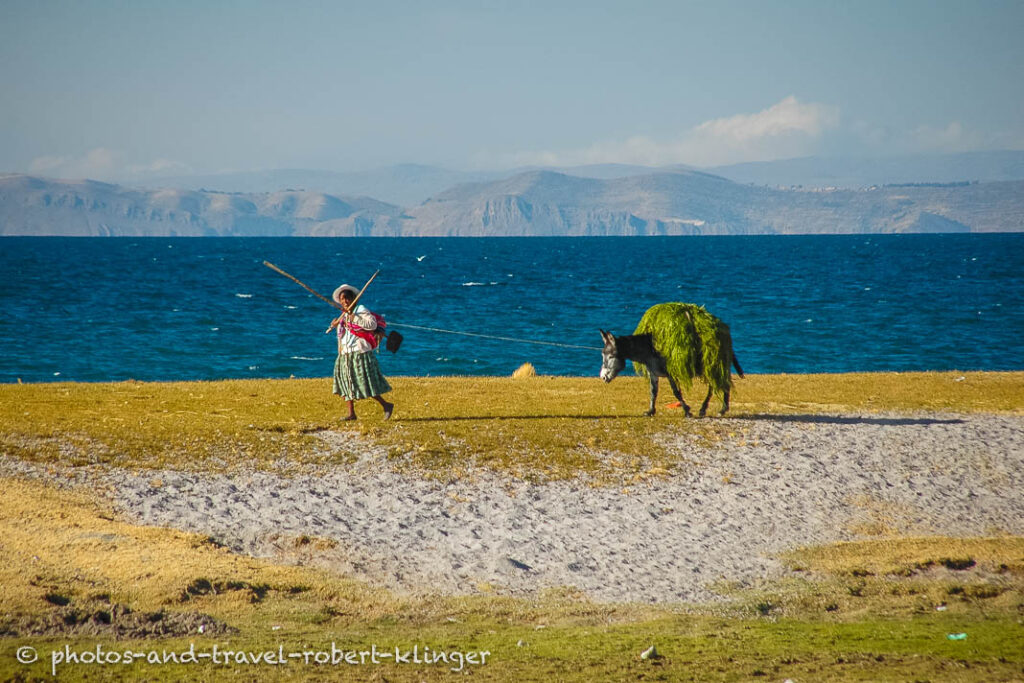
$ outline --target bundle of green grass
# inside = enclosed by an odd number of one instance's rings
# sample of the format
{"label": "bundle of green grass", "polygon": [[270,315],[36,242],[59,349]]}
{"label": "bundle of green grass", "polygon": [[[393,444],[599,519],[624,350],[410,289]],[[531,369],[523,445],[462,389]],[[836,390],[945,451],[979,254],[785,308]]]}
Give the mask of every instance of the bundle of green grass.
{"label": "bundle of green grass", "polygon": [[[634,334],[650,334],[655,349],[666,361],[667,372],[682,388],[689,389],[694,378],[702,379],[717,396],[721,396],[732,387],[731,368],[733,361],[733,348],[729,327],[717,317],[706,311],[704,307],[688,303],[672,302],[659,304],[648,309],[639,322]],[[637,373],[647,377],[647,367],[634,361],[634,368]]]}

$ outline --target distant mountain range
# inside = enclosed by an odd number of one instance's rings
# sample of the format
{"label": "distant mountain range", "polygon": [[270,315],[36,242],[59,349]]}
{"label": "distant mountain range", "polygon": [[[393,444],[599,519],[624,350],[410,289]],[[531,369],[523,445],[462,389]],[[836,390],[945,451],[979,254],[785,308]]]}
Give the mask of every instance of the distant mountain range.
{"label": "distant mountain range", "polygon": [[304,169],[283,169],[155,178],[145,182],[147,188],[169,187],[188,190],[206,190],[219,192],[264,193],[286,190],[298,190],[344,196],[371,196],[390,203],[403,206],[416,205],[433,195],[458,184],[496,179],[504,174],[454,171],[442,168],[413,164],[402,164],[363,172],[340,172]]}
{"label": "distant mountain range", "polygon": [[259,236],[372,234],[375,223],[400,214],[400,207],[368,198],[350,198],[318,193],[290,191],[251,194],[195,191],[173,189],[141,190],[88,180],[80,181],[55,180],[22,175],[0,176],[0,235],[136,236],[158,235],[193,236]]}
{"label": "distant mountain range", "polygon": [[[399,206],[414,206],[439,193],[461,184],[485,182],[504,179],[528,171],[541,169],[529,167],[503,171],[455,171],[443,168],[414,164],[401,164],[362,172],[341,172],[301,169],[286,169],[156,178],[146,182],[144,187],[250,193],[276,192],[287,189],[348,196],[370,196]],[[574,167],[556,167],[543,169],[581,177],[605,179],[648,174],[665,170],[677,170],[682,167],[663,169],[617,163]]]}
{"label": "distant mountain range", "polygon": [[880,158],[818,158],[814,157],[741,164],[702,169],[741,183],[777,186],[860,188],[874,185],[920,183],[949,183],[963,181],[994,182],[1024,179],[1024,151],[991,151],[936,155],[921,155]]}
{"label": "distant mountain range", "polygon": [[[197,178],[176,188],[132,188],[93,181],[56,180],[16,174],[0,175],[0,235],[177,235],[388,236],[786,234],[1024,231],[1024,151],[881,160],[874,165],[846,160],[805,159],[724,167],[716,175],[683,167],[652,168],[623,165],[601,165],[568,169],[474,174],[414,165],[395,166],[362,175],[309,171],[278,171]],[[430,189],[427,201],[391,203],[365,196],[418,196]],[[788,182],[799,178],[843,178],[848,188],[825,182]],[[323,192],[324,183],[335,183],[347,192]],[[893,182],[866,182],[870,178],[891,178]]]}
{"label": "distant mountain range", "polygon": [[620,164],[603,164],[569,167],[524,167],[502,171],[456,171],[427,165],[403,164],[357,172],[287,169],[156,178],[145,182],[144,187],[251,193],[264,193],[290,189],[352,197],[367,196],[399,206],[415,206],[457,185],[502,180],[530,171],[545,170],[583,178],[612,179],[681,171],[703,171],[741,183],[782,187],[824,188],[829,187],[857,189],[877,185],[900,183],[945,183],[965,181],[982,182],[1024,180],[1024,151],[998,151],[939,155],[922,155],[885,158],[804,158],[723,166],[699,169],[681,165],[660,167]]}

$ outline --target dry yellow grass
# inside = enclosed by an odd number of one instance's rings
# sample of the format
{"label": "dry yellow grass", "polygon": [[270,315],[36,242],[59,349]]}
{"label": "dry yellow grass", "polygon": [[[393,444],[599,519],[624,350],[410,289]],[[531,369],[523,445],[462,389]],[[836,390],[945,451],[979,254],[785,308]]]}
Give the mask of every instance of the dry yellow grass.
{"label": "dry yellow grass", "polygon": [[[404,609],[408,605],[385,591],[309,569],[274,564],[236,554],[212,544],[201,535],[160,528],[136,526],[117,521],[112,513],[80,493],[62,492],[41,484],[0,478],[0,493],[5,503],[0,509],[0,550],[5,560],[0,566],[0,613],[32,613],[49,606],[45,596],[57,594],[77,605],[104,602],[129,605],[140,611],[201,606],[225,614],[249,609],[255,597],[283,599],[310,591],[345,612],[357,611],[367,618]],[[189,587],[202,580],[233,588],[194,600],[188,593]]]}
{"label": "dry yellow grass", "polygon": [[524,363],[512,373],[512,378],[536,377],[537,373],[535,367],[530,363]]}
{"label": "dry yellow grass", "polygon": [[1024,410],[1024,372],[901,372],[871,373],[789,375],[754,375],[739,381],[733,405],[738,411],[779,413],[818,412],[847,410],[880,411],[914,411],[918,410],[1004,413],[1021,414]]}
{"label": "dry yellow grass", "polygon": [[1006,536],[990,538],[957,538],[939,537],[905,538],[863,541],[797,550],[784,556],[790,564],[814,571],[835,574],[855,572],[868,572],[875,575],[906,575],[920,570],[945,567],[955,571],[957,567],[968,563],[986,571],[1016,573],[1024,576],[1024,538]]}
{"label": "dry yellow grass", "polygon": [[853,622],[877,618],[895,619],[940,614],[955,620],[968,619],[970,614],[1013,616],[1024,610],[1024,537],[1005,536],[996,538],[949,538],[943,537],[897,538],[846,543],[801,549],[784,554],[782,560],[796,572],[791,577],[756,595],[747,594],[743,599],[749,607],[770,604],[777,614],[801,614],[835,622]]}
{"label": "dry yellow grass", "polygon": [[[510,624],[536,623],[539,618],[549,624],[608,623],[649,619],[669,614],[653,607],[595,606],[572,592],[553,591],[529,601],[501,597],[460,597],[401,595],[316,568],[277,563],[235,554],[214,544],[203,535],[162,528],[137,526],[118,521],[109,509],[81,493],[62,491],[41,483],[0,478],[0,552],[5,560],[0,565],[0,634],[19,630],[35,615],[45,614],[63,606],[86,613],[119,605],[137,612],[169,611],[207,614],[232,625],[269,632],[272,624],[282,625],[291,636],[313,629],[367,626],[377,621],[413,629],[418,626],[486,618]],[[296,538],[292,562],[315,552],[318,539]]]}
{"label": "dry yellow grass", "polygon": [[[560,478],[588,474],[597,479],[629,480],[672,468],[679,463],[660,445],[664,437],[692,434],[704,439],[721,439],[728,430],[718,419],[686,419],[680,410],[662,408],[654,419],[641,417],[646,405],[646,380],[627,376],[607,386],[596,378],[536,377],[393,378],[395,418],[382,422],[379,407],[369,401],[358,404],[359,422],[339,423],[343,407],[326,380],[240,380],[209,382],[0,385],[0,446],[5,452],[28,460],[79,465],[101,463],[132,467],[179,467],[220,470],[237,466],[283,469],[342,462],[343,455],[328,451],[311,435],[320,430],[352,430],[388,449],[394,465],[438,476],[458,476],[465,468],[484,467],[523,477]],[[731,417],[792,413],[942,410],[1020,413],[1024,410],[1024,372],[1000,373],[902,373],[750,376],[738,382]],[[696,386],[686,400],[699,405],[703,392]]]}

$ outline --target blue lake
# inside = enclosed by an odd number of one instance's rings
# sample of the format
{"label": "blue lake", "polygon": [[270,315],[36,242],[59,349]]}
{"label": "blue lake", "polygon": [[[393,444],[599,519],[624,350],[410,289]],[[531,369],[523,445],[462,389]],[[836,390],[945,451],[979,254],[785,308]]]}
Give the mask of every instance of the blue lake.
{"label": "blue lake", "polygon": [[914,235],[573,238],[0,238],[0,306],[0,381],[184,380],[263,377],[325,377],[332,371],[336,340],[324,332],[334,310],[294,283],[262,265],[269,260],[328,296],[343,281],[359,287],[378,268],[381,272],[362,301],[387,317],[406,338],[397,355],[381,351],[381,366],[388,375],[507,375],[527,361],[545,375],[596,375],[601,357],[598,350],[539,346],[419,330],[401,324],[593,347],[600,346],[598,327],[629,334],[646,308],[661,301],[700,303],[731,325],[736,352],[745,370],[750,373],[943,370],[1024,370],[1024,234],[962,235]]}

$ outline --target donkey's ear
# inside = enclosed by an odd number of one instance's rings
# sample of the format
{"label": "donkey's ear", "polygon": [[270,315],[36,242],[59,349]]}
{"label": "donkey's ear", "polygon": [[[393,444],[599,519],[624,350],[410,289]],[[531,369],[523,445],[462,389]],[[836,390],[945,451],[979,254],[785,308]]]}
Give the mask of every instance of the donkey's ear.
{"label": "donkey's ear", "polygon": [[605,344],[614,345],[614,339],[613,335],[609,332],[604,330],[599,330],[601,334],[603,340]]}

